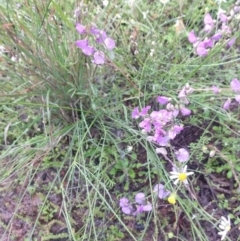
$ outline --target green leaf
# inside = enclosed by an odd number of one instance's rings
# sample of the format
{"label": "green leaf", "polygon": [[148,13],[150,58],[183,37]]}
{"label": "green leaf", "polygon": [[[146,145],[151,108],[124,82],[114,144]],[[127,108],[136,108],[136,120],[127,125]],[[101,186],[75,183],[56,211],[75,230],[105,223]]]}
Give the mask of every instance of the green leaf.
{"label": "green leaf", "polygon": [[240,165],[236,165],[235,167],[236,171],[240,172]]}
{"label": "green leaf", "polygon": [[232,171],[228,171],[227,173],[227,177],[229,180],[232,176]]}
{"label": "green leaf", "polygon": [[131,169],[131,171],[130,169],[128,173],[130,178],[134,179],[136,176],[135,172]]}

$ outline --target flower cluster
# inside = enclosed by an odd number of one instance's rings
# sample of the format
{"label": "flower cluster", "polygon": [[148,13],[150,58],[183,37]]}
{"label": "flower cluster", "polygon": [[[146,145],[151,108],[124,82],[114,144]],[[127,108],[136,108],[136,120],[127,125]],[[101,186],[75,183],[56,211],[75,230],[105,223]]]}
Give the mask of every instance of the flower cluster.
{"label": "flower cluster", "polygon": [[151,108],[151,106],[147,106],[139,110],[139,107],[134,108],[132,114],[132,118],[136,119],[140,118],[144,119],[139,123],[139,126],[142,130],[142,134],[147,134],[147,140],[151,142],[155,143],[160,146],[168,146],[171,139],[173,139],[183,130],[183,126],[175,123],[176,117],[180,114],[183,116],[187,116],[191,114],[191,110],[190,110],[185,106],[189,103],[188,99],[188,95],[192,93],[193,89],[187,84],[179,93],[178,97],[181,103],[180,105],[174,105],[170,103],[171,99],[167,97],[163,96],[158,96],[157,101],[160,105],[162,107],[166,105],[166,107],[161,109],[157,111],[152,111],[149,115],[148,112]]}
{"label": "flower cluster", "polygon": [[[125,197],[121,198],[119,204],[123,213],[129,215],[133,215],[135,216],[139,214],[144,212],[148,212],[152,210],[152,205],[151,203],[146,201],[144,193],[137,193],[135,197],[135,204],[136,202],[135,208],[134,208],[132,203]],[[171,204],[176,204],[176,200],[177,196],[176,192],[171,192],[165,188],[163,184],[159,183],[154,186],[153,191],[158,197],[160,199],[164,199],[168,197],[167,201]],[[187,166],[185,166],[185,167],[177,169],[176,167],[173,167],[174,172],[170,172],[170,179],[175,179],[174,183],[175,185],[179,182],[183,182],[186,186],[188,184],[187,177],[195,173],[191,172],[187,172]]]}
{"label": "flower cluster", "polygon": [[[226,47],[230,48],[235,42],[236,41],[236,37],[230,37],[232,33],[232,31],[229,25],[228,26],[228,21],[231,19],[225,13],[225,11],[220,9],[219,14],[218,12],[218,17],[221,24],[221,28],[210,37],[206,37],[205,39],[201,39],[195,35],[194,31],[193,30],[189,32],[188,37],[189,42],[192,43],[194,48],[197,55],[202,56],[206,56],[211,48],[213,48],[217,42],[225,36],[227,36]],[[209,35],[215,27],[216,20],[213,20],[210,14],[209,13],[205,15],[204,20],[204,31]]]}
{"label": "flower cluster", "polygon": [[128,215],[132,215],[131,214],[135,216],[139,214],[144,212],[148,212],[152,210],[152,204],[146,201],[145,194],[143,193],[137,193],[135,197],[135,201],[136,205],[135,206],[135,210],[134,208],[132,204],[133,203],[130,203],[129,199],[125,198],[126,197],[121,198],[119,204],[123,213]]}
{"label": "flower cluster", "polygon": [[92,62],[97,65],[101,65],[105,63],[105,56],[104,52],[96,49],[91,45],[90,46],[89,41],[88,37],[91,36],[95,39],[96,43],[99,44],[103,45],[107,50],[113,50],[115,47],[115,41],[111,38],[107,36],[106,32],[97,28],[96,26],[92,25],[88,30],[86,26],[84,26],[77,22],[76,27],[77,32],[81,35],[85,35],[85,39],[78,40],[75,42],[76,46],[81,49],[83,54],[87,56],[93,56],[93,58]]}
{"label": "flower cluster", "polygon": [[[119,204],[123,213],[128,215],[132,215],[135,216],[141,213],[146,212],[150,212],[152,209],[152,205],[150,202],[146,201],[146,198],[144,193],[137,193],[135,196],[135,205],[132,205],[134,204],[130,202],[128,198],[124,197],[120,199]],[[163,199],[170,195],[170,191],[166,190],[162,184],[160,183],[156,185],[155,184],[154,191],[160,199]]]}

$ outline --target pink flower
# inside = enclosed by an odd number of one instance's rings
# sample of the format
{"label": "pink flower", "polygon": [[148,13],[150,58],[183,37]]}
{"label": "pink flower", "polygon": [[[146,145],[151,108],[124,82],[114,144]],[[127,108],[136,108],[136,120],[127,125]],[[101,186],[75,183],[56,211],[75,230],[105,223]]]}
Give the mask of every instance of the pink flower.
{"label": "pink flower", "polygon": [[189,154],[187,150],[183,148],[180,148],[179,150],[175,152],[176,157],[179,162],[185,162],[189,160]]}
{"label": "pink flower", "polygon": [[236,78],[232,80],[230,84],[231,88],[233,91],[238,93],[239,91],[240,93],[240,81]]}

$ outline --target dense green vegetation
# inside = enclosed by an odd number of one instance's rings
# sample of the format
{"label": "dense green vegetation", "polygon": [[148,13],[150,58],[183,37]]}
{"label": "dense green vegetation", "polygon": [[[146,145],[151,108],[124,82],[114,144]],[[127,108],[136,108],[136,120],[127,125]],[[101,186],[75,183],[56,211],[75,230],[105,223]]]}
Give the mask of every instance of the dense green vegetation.
{"label": "dense green vegetation", "polygon": [[161,240],[215,241],[221,239],[239,241],[240,217],[239,199],[240,195],[240,134],[239,130],[240,76],[239,64],[240,58],[240,1],[154,0],[75,1],[51,0],[1,0],[0,5],[0,122],[1,129],[0,158],[0,240],[22,241],[67,240],[81,241],[94,240],[118,241],[122,240],[149,241]]}

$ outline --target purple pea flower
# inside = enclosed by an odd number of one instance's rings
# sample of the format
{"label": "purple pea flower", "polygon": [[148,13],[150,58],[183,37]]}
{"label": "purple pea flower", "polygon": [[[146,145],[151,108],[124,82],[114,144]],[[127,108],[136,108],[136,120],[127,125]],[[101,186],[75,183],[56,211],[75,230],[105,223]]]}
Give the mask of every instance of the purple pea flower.
{"label": "purple pea flower", "polygon": [[168,136],[164,136],[159,134],[160,135],[155,136],[157,135],[154,136],[154,141],[160,146],[169,146],[169,140],[170,140]]}
{"label": "purple pea flower", "polygon": [[136,203],[140,204],[144,204],[145,202],[145,194],[143,193],[137,193],[135,197],[135,199]]}
{"label": "purple pea flower", "polygon": [[213,40],[217,41],[221,39],[222,35],[222,33],[221,32],[217,32],[216,34],[211,37],[211,40]]}
{"label": "purple pea flower", "polygon": [[167,104],[170,100],[170,98],[163,96],[159,96],[158,95],[157,100],[161,105],[163,105]]}
{"label": "purple pea flower", "polygon": [[157,183],[154,187],[153,191],[158,195],[159,199],[163,199],[170,195],[171,192],[170,191],[165,189],[163,185],[160,183],[158,185]]}
{"label": "purple pea flower", "polygon": [[240,93],[240,81],[236,78],[232,80],[230,84],[231,88],[234,92]]}
{"label": "purple pea flower", "polygon": [[236,14],[240,12],[240,6],[234,6],[234,13]]}
{"label": "purple pea flower", "polygon": [[73,13],[74,18],[76,18],[80,16],[80,8],[78,6],[74,11],[74,15]]}
{"label": "purple pea flower", "polygon": [[182,88],[182,89],[179,94],[178,97],[182,102],[185,102],[183,103],[187,105],[189,104],[189,100],[188,100],[187,96],[191,94],[194,90],[192,87],[190,87],[188,83]]}
{"label": "purple pea flower", "polygon": [[157,145],[164,146],[168,145],[169,141],[169,139],[167,135],[166,137],[167,132],[160,128],[156,128],[155,126],[155,133],[154,131],[153,141],[157,143],[159,144]]}
{"label": "purple pea flower", "polygon": [[136,205],[136,209],[134,213],[133,211],[133,207],[132,205],[127,198],[124,197],[120,199],[120,200],[119,204],[121,208],[123,213],[128,215],[132,214],[133,215],[138,215],[140,213],[144,212],[148,212],[152,210],[152,204],[148,202],[145,201],[145,194],[143,193],[138,193],[137,195],[136,193],[135,199],[136,203],[140,205]]}
{"label": "purple pea flower", "polygon": [[210,32],[213,28],[214,26],[214,22],[210,14],[208,14],[210,13],[206,14],[204,18],[204,22],[205,26],[204,29],[206,32]]}
{"label": "purple pea flower", "polygon": [[185,107],[181,107],[180,110],[181,114],[184,116],[189,116],[191,114],[191,110],[189,110],[189,109]]}
{"label": "purple pea flower", "polygon": [[127,198],[123,197],[122,199],[121,197],[119,204],[121,208],[123,213],[128,215],[131,214],[132,210],[133,212],[133,208],[132,205]]}
{"label": "purple pea flower", "polygon": [[236,95],[235,97],[236,103],[237,101],[240,105],[240,95]]}
{"label": "purple pea flower", "polygon": [[86,39],[82,39],[84,40],[78,40],[75,42],[77,47],[82,49],[83,48],[87,46],[88,46],[88,40]]}
{"label": "purple pea flower", "polygon": [[212,86],[211,89],[212,90],[214,94],[216,94],[220,93],[221,89],[220,91],[219,87],[215,86]]}
{"label": "purple pea flower", "polygon": [[200,56],[206,56],[207,55],[209,50],[207,49],[206,48],[205,43],[204,42],[200,42],[197,47],[196,50],[197,54]]}
{"label": "purple pea flower", "polygon": [[146,118],[141,122],[139,123],[139,127],[140,127],[145,130],[145,133],[147,133],[151,131],[151,119],[150,118]]}
{"label": "purple pea flower", "polygon": [[100,31],[96,26],[92,25],[90,28],[90,33],[95,36],[97,36],[98,35]]}
{"label": "purple pea flower", "polygon": [[136,203],[140,204],[141,205],[136,205],[136,209],[137,208],[135,212],[134,211],[133,215],[136,215],[143,212],[148,212],[152,210],[152,206],[148,201],[147,205],[145,199],[145,194],[143,193],[138,193],[137,195],[136,193],[135,199]]}
{"label": "purple pea flower", "polygon": [[136,205],[137,210],[136,208],[136,211],[132,214],[135,215],[136,215],[143,212],[148,212],[152,210],[152,205],[149,203],[145,205]]}
{"label": "purple pea flower", "polygon": [[96,36],[96,41],[99,43],[103,43],[107,37],[107,35],[105,31],[101,30],[100,30],[98,34]]}
{"label": "purple pea flower", "polygon": [[114,49],[115,47],[115,42],[112,38],[108,38],[108,36],[104,41],[104,43],[107,49],[110,50]]}
{"label": "purple pea flower", "polygon": [[190,31],[188,35],[188,39],[190,43],[196,43],[198,40],[193,30],[191,31]]}
{"label": "purple pea flower", "polygon": [[132,112],[132,118],[134,119],[138,119],[140,117],[139,108],[137,107],[135,107]]}
{"label": "purple pea flower", "polygon": [[225,110],[229,110],[229,109],[231,102],[231,98],[228,98],[223,105],[223,109]]}
{"label": "purple pea flower", "polygon": [[88,56],[92,55],[94,53],[94,49],[93,47],[88,45],[88,40],[84,39],[85,40],[77,40],[75,43],[77,47],[81,49],[84,54]]}
{"label": "purple pea flower", "polygon": [[182,148],[179,149],[179,150],[175,152],[176,157],[179,162],[185,162],[189,160],[189,153],[186,149]]}
{"label": "purple pea flower", "polygon": [[236,37],[234,37],[230,39],[227,43],[227,47],[230,48],[233,46],[236,40]]}
{"label": "purple pea flower", "polygon": [[222,32],[224,32],[226,34],[231,34],[231,29],[227,24],[223,22],[222,27],[221,26]]}
{"label": "purple pea flower", "polygon": [[103,52],[101,51],[97,51],[95,52],[93,58],[94,56],[94,60],[92,62],[95,64],[100,65],[105,63],[105,56]]}
{"label": "purple pea flower", "polygon": [[205,39],[204,41],[200,42],[197,46],[196,51],[199,56],[206,56],[208,54],[209,50],[210,47],[211,49],[214,45],[213,41],[210,39]]}
{"label": "purple pea flower", "polygon": [[220,13],[219,16],[221,21],[225,23],[229,20],[228,19],[227,15],[223,14],[225,13]]}
{"label": "purple pea flower", "polygon": [[182,126],[174,125],[173,128],[172,126],[168,132],[168,135],[170,139],[174,139],[178,133],[179,134],[183,129],[183,127]]}
{"label": "purple pea flower", "polygon": [[177,117],[179,113],[179,110],[175,108],[172,113],[173,115],[173,117]]}
{"label": "purple pea flower", "polygon": [[143,108],[142,109],[142,110],[139,114],[139,115],[144,117],[145,116],[148,114],[148,110],[151,109],[151,106],[147,106]]}
{"label": "purple pea flower", "polygon": [[85,34],[86,32],[86,27],[78,23],[76,23],[76,30],[77,30],[79,34]]}
{"label": "purple pea flower", "polygon": [[206,39],[202,42],[204,42],[206,48],[212,48],[214,45],[214,41],[213,43],[212,39]]}

